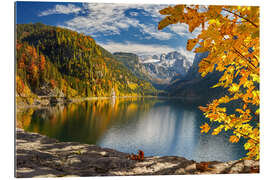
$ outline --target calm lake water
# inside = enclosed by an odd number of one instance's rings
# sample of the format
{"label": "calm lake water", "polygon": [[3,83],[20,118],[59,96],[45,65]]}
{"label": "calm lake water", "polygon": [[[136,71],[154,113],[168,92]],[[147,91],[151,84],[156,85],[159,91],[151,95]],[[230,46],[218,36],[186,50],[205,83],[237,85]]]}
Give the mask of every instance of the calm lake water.
{"label": "calm lake water", "polygon": [[112,99],[94,100],[77,103],[73,103],[66,106],[58,106],[45,109],[30,109],[17,113],[17,125],[23,128],[27,131],[40,133],[57,139],[61,141],[73,141],[91,144],[96,144],[102,147],[106,147],[129,153],[137,153],[138,149],[144,150],[146,156],[156,156],[175,155],[198,161],[208,161],[213,160],[222,161],[235,160],[245,156],[245,152],[243,146],[243,141],[233,144],[228,141],[229,137],[228,131],[216,136],[200,133],[200,126],[206,121],[197,106],[186,103],[179,100],[152,98],[121,98],[119,99]]}

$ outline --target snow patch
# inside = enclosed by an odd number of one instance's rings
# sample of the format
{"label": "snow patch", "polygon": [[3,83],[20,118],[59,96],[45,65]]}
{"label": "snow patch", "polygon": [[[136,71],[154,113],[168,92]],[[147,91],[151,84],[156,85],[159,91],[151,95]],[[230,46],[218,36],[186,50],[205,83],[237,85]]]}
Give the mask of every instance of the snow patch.
{"label": "snow patch", "polygon": [[160,62],[160,60],[154,59],[148,59],[140,62],[143,64],[150,63],[155,63]]}

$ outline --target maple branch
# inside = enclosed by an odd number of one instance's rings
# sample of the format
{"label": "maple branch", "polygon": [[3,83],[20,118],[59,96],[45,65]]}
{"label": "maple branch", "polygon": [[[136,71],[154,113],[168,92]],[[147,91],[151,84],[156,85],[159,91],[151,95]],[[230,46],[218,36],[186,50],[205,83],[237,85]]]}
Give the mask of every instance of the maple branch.
{"label": "maple branch", "polygon": [[255,120],[259,122],[259,116],[255,114],[255,112],[250,108],[249,108],[247,103],[243,101],[245,100],[241,99],[243,103],[247,106],[251,113],[255,116]]}
{"label": "maple branch", "polygon": [[[244,134],[244,133],[239,131],[235,128],[231,126],[230,127],[230,123],[229,125],[226,121],[223,121],[225,125],[226,125],[234,132],[241,134],[243,137],[251,139],[257,143],[254,144],[259,144],[260,142],[256,139],[253,138],[246,134]],[[210,119],[211,124],[212,122],[212,120]]]}
{"label": "maple branch", "polygon": [[234,51],[238,54],[243,58],[246,59],[256,70],[256,66],[249,60],[251,59],[249,59],[243,55],[242,54],[242,53],[238,51],[235,47],[233,47]]}
{"label": "maple branch", "polygon": [[[240,56],[246,59],[253,65],[250,60],[243,56],[240,52],[235,49],[238,53],[239,55],[240,53]],[[258,58],[254,55],[253,54],[253,58],[257,60],[258,62],[259,64],[259,62]],[[240,44],[246,48],[250,48],[248,47],[244,44]]]}
{"label": "maple branch", "polygon": [[[260,142],[257,140],[241,132],[237,130],[231,130],[233,131],[240,134],[244,137],[249,138],[256,142],[255,144],[259,144]],[[233,127],[231,127],[228,123],[224,122],[226,125],[230,127],[230,129],[233,129]]]}
{"label": "maple branch", "polygon": [[249,109],[254,116],[256,117],[255,120],[259,122],[259,116],[254,113],[254,111],[253,111],[250,109]]}
{"label": "maple branch", "polygon": [[[253,58],[257,60],[259,62],[258,58],[254,55],[253,54]],[[241,44],[246,48],[250,48],[245,45],[246,44]]]}
{"label": "maple branch", "polygon": [[234,51],[233,52],[237,54],[244,59],[248,61],[248,63],[254,67],[254,69],[253,68],[250,68],[253,70],[256,75],[258,73],[254,70],[255,69],[258,68],[249,60],[251,59],[246,58],[248,57],[243,56],[241,52],[239,52],[234,46],[233,49]]}
{"label": "maple branch", "polygon": [[[223,121],[225,125],[226,125],[234,132],[241,134],[243,137],[251,139],[256,142],[255,143],[255,144],[259,144],[260,142],[256,139],[253,138],[246,134],[244,134],[244,133],[239,131],[235,128],[231,126],[230,125],[230,124],[225,121]],[[212,122],[212,120],[210,119],[211,124]],[[209,103],[207,106],[209,107]]]}
{"label": "maple branch", "polygon": [[222,10],[228,12],[237,16],[245,20],[250,23],[257,28],[259,26],[255,24],[255,23],[248,19],[242,16],[231,11],[224,8],[222,8]]}
{"label": "maple branch", "polygon": [[209,64],[211,64],[211,62],[207,60],[204,59],[206,58],[202,59],[202,61],[204,61],[208,63]]}
{"label": "maple branch", "polygon": [[254,58],[259,62],[258,58],[254,55],[253,54],[253,58]]}

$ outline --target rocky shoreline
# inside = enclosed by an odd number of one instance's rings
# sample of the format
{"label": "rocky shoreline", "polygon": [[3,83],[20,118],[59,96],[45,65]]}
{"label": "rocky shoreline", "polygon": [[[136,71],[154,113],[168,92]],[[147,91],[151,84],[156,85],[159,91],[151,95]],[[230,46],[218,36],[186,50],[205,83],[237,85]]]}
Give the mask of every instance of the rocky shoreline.
{"label": "rocky shoreline", "polygon": [[37,177],[65,177],[74,176],[78,177],[89,176],[118,176],[141,175],[172,175],[195,174],[217,174],[252,173],[259,173],[259,161],[249,160],[238,160],[227,162],[218,162],[216,161],[200,163],[180,157],[172,156],[168,156],[160,157],[156,156],[146,157],[142,161],[132,160],[129,158],[129,154],[106,148],[102,148],[95,145],[82,144],[74,142],[60,142],[54,139],[35,133],[26,132],[20,128],[16,128],[16,177],[20,178]]}

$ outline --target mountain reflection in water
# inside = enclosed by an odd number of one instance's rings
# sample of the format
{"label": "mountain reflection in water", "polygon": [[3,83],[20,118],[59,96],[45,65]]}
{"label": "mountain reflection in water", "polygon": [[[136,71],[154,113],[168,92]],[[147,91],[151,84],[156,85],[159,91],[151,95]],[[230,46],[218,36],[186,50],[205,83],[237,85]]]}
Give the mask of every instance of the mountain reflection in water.
{"label": "mountain reflection in water", "polygon": [[172,155],[180,156],[198,161],[207,161],[212,160],[225,161],[238,159],[245,156],[245,152],[243,148],[243,141],[233,144],[228,141],[229,136],[228,132],[215,136],[200,133],[200,126],[205,120],[202,113],[198,110],[197,106],[193,106],[178,100],[151,98],[115,98],[107,99],[86,101],[79,103],[73,103],[63,107],[56,106],[45,109],[29,109],[17,113],[17,126],[23,128],[28,131],[40,133],[57,139],[61,141],[75,141],[83,143],[94,144],[130,153],[137,153],[138,149],[144,150],[146,156],[150,156],[155,155],[159,156]]}

